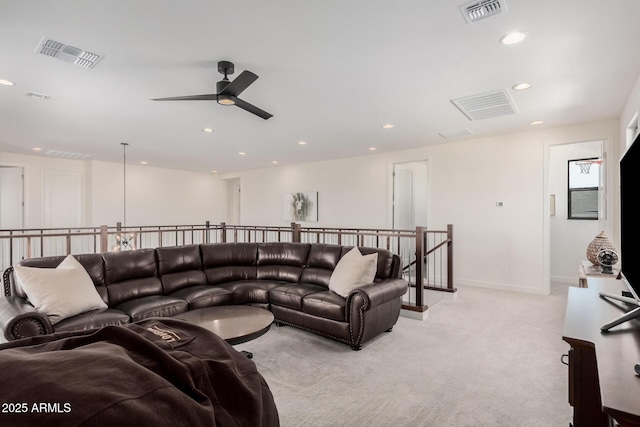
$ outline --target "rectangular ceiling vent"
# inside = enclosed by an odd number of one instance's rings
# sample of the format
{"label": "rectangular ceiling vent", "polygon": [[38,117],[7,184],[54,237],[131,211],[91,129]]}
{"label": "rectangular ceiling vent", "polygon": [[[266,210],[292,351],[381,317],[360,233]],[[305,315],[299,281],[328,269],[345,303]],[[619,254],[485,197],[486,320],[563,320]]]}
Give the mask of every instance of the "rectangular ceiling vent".
{"label": "rectangular ceiling vent", "polygon": [[92,156],[86,154],[82,154],[78,153],[68,152],[52,150],[47,150],[44,154],[49,156],[56,157],[71,159],[75,159],[80,160],[85,159]]}
{"label": "rectangular ceiling vent", "polygon": [[518,110],[510,96],[507,90],[500,90],[454,99],[450,101],[470,120],[478,120],[508,115],[518,114]]}
{"label": "rectangular ceiling vent", "polygon": [[28,91],[24,93],[26,94],[25,95],[36,99],[43,100],[48,100],[52,96],[30,91]]}
{"label": "rectangular ceiling vent", "polygon": [[463,129],[453,130],[452,131],[440,132],[439,135],[446,139],[458,138],[466,136],[472,135],[473,133],[470,129],[466,128]]}
{"label": "rectangular ceiling vent", "polygon": [[97,63],[104,57],[101,55],[55,41],[45,37],[43,37],[35,51],[35,52],[48,56],[85,68],[94,68]]}
{"label": "rectangular ceiling vent", "polygon": [[491,17],[507,11],[507,8],[504,0],[482,0],[480,1],[476,1],[460,6],[460,9],[467,23],[473,23],[483,19]]}

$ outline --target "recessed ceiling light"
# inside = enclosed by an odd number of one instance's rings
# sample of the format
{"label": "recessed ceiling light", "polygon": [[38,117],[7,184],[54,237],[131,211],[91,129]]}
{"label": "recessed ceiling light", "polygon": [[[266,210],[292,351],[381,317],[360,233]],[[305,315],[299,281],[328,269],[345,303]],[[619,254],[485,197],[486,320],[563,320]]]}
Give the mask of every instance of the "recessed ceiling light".
{"label": "recessed ceiling light", "polygon": [[242,156],[246,155],[246,153],[244,152],[239,152],[238,154]]}
{"label": "recessed ceiling light", "polygon": [[272,164],[278,164],[279,162],[275,160],[274,161],[273,159]]}
{"label": "recessed ceiling light", "polygon": [[213,133],[214,131],[214,129],[210,128],[203,128],[202,131],[206,133]]}
{"label": "recessed ceiling light", "polygon": [[535,120],[537,121],[533,121],[528,124],[532,125],[539,125],[543,123],[543,121],[541,120]]}
{"label": "recessed ceiling light", "polygon": [[0,85],[11,86],[16,85],[12,82],[4,79],[0,79]]}
{"label": "recessed ceiling light", "polygon": [[369,147],[369,149],[367,150],[371,151],[375,151],[378,149],[375,147]]}
{"label": "recessed ceiling light", "polygon": [[41,151],[44,149],[37,147],[35,147],[31,150],[36,151]]}
{"label": "recessed ceiling light", "polygon": [[529,88],[533,85],[531,83],[525,82],[526,83],[521,83],[514,86],[513,87],[514,90],[524,90]]}
{"label": "recessed ceiling light", "polygon": [[142,165],[146,165],[149,163],[146,161],[140,161],[140,164]]}
{"label": "recessed ceiling light", "polygon": [[526,34],[523,32],[516,31],[518,32],[513,32],[506,35],[501,38],[500,41],[502,44],[509,45],[516,44],[522,41],[526,38]]}
{"label": "recessed ceiling light", "polygon": [[216,174],[219,172],[216,170],[212,170],[211,172],[212,174]]}
{"label": "recessed ceiling light", "polygon": [[394,125],[392,124],[385,124],[381,127],[385,129],[390,129],[394,127]]}
{"label": "recessed ceiling light", "polygon": [[298,144],[299,145],[307,145],[307,142],[303,141],[299,141]]}

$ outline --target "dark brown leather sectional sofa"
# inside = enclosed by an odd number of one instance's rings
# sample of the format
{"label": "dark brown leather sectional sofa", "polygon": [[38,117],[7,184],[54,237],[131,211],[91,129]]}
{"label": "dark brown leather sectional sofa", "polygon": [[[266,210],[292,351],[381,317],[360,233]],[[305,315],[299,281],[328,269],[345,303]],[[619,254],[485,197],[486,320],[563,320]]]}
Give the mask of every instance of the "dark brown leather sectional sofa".
{"label": "dark brown leather sectional sofa", "polygon": [[[399,317],[402,296],[407,290],[407,282],[400,278],[400,258],[385,249],[359,248],[363,254],[378,252],[377,272],[374,282],[351,292],[346,299],[328,289],[329,279],[339,260],[351,247],[323,244],[287,243],[219,243],[79,255],[74,256],[87,270],[107,308],[83,313],[60,321],[53,326],[46,315],[41,314],[31,305],[22,291],[16,288],[11,267],[3,275],[5,297],[0,299],[0,326],[6,339],[10,340],[62,331],[78,330],[125,324],[147,318],[174,316],[189,310],[219,305],[250,304],[269,309],[274,315],[276,324],[294,326],[348,344],[355,350],[382,332],[391,330]],[[26,259],[19,264],[32,267],[55,268],[65,256]]]}

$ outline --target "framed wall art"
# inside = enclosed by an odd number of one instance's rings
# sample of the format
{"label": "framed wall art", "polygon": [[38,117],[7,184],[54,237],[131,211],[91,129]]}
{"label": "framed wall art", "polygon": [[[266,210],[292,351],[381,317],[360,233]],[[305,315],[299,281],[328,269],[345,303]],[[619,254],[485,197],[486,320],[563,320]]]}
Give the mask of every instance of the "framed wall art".
{"label": "framed wall art", "polygon": [[287,193],[283,194],[283,219],[287,221],[318,222],[318,192],[296,192],[294,193]]}

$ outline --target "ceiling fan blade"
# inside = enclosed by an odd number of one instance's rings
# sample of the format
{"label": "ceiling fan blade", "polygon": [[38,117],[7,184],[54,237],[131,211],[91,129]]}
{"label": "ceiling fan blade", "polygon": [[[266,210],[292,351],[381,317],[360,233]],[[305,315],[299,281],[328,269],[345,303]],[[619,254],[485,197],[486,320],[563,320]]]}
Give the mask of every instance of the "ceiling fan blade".
{"label": "ceiling fan blade", "polygon": [[273,115],[259,108],[240,99],[236,99],[235,105],[266,120],[273,116]]}
{"label": "ceiling fan blade", "polygon": [[237,77],[230,83],[224,87],[224,89],[220,91],[220,94],[231,95],[236,97],[241,93],[259,77],[255,74],[245,70]]}
{"label": "ceiling fan blade", "polygon": [[206,94],[202,95],[182,96],[176,97],[172,97],[152,99],[154,101],[176,101],[185,100],[189,101],[198,100],[206,100],[210,101],[211,100],[216,101],[217,99],[217,94]]}

